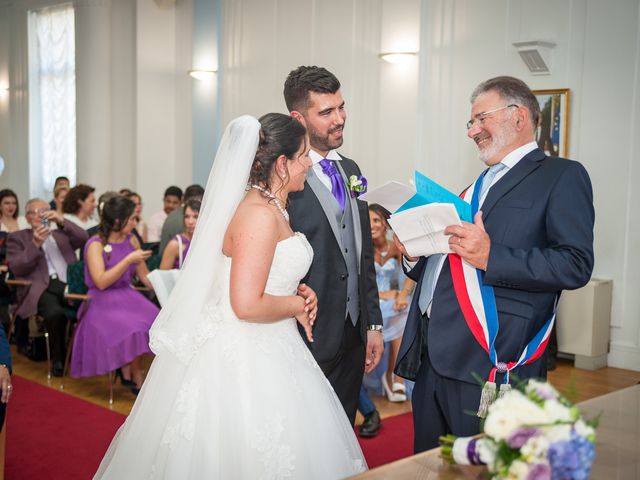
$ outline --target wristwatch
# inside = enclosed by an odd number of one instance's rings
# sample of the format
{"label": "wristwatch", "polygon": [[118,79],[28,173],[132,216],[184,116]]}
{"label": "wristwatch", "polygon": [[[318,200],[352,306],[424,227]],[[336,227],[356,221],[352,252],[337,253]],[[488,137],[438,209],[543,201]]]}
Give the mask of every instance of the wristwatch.
{"label": "wristwatch", "polygon": [[369,331],[375,331],[382,332],[383,328],[383,325],[379,324],[375,324],[373,325],[369,325],[368,328]]}

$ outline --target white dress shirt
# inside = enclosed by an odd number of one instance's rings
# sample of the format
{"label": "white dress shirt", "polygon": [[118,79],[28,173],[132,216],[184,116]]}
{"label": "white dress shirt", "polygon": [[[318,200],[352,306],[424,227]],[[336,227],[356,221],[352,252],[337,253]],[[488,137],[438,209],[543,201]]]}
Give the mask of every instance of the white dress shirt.
{"label": "white dress shirt", "polygon": [[50,233],[42,244],[42,249],[44,252],[48,267],[49,276],[56,275],[62,282],[67,283],[67,264],[55,240]]}
{"label": "white dress shirt", "polygon": [[342,160],[341,159],[336,150],[330,150],[325,158],[323,157],[318,153],[312,149],[309,151],[309,156],[313,163],[312,167],[316,175],[329,191],[332,191],[331,178],[323,172],[322,167],[319,162],[324,159],[324,158],[338,162]]}

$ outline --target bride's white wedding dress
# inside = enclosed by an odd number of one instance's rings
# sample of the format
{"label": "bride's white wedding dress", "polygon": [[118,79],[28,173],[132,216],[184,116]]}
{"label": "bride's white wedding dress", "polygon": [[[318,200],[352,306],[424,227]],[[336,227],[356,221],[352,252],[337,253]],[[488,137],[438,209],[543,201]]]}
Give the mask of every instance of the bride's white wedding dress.
{"label": "bride's white wedding dress", "polygon": [[[174,356],[160,354],[154,361],[142,390],[130,415],[115,437],[95,478],[126,479],[330,479],[343,478],[365,470],[366,464],[352,427],[335,393],[302,340],[294,318],[271,323],[251,323],[238,320],[230,306],[228,296],[231,259],[225,258],[221,275],[225,275],[226,299],[214,306],[205,305],[198,347],[185,368],[173,368]],[[265,292],[274,295],[293,295],[311,263],[313,252],[304,235],[296,234],[277,244]],[[177,392],[169,398],[162,398],[168,383]]]}

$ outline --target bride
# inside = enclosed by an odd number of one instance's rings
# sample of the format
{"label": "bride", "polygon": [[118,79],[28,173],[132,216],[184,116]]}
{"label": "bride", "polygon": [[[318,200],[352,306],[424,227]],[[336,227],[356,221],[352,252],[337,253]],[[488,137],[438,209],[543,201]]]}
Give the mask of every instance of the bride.
{"label": "bride", "polygon": [[343,478],[365,470],[366,463],[346,415],[338,399],[298,333],[296,321],[302,325],[310,342],[317,309],[316,294],[307,286],[298,284],[310,265],[314,254],[304,235],[291,231],[286,210],[288,192],[302,190],[310,162],[305,128],[289,116],[271,112],[259,120],[245,115],[232,121],[225,132],[210,175],[198,223],[180,279],[150,331],[150,345],[156,357],[129,417],[114,438],[94,478],[112,479],[277,479],[281,478],[316,479]]}

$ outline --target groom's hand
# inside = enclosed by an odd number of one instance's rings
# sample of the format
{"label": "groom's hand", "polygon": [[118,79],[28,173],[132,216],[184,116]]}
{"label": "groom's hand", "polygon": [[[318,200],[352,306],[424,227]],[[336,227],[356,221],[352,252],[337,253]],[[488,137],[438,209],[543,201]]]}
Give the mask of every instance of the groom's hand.
{"label": "groom's hand", "polygon": [[367,342],[365,362],[365,373],[369,373],[374,370],[380,361],[384,350],[383,336],[381,331],[377,331],[369,330],[367,333]]}

